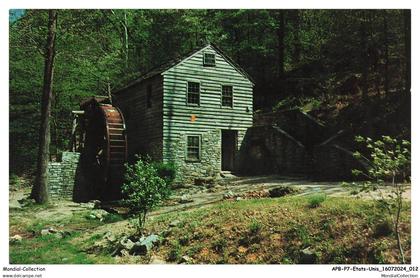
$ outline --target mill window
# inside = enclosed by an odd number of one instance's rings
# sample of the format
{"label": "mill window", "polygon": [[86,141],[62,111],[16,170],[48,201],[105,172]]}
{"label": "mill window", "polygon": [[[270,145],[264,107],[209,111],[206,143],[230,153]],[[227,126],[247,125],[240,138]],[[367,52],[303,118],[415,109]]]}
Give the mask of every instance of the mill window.
{"label": "mill window", "polygon": [[204,53],[203,60],[203,65],[205,66],[214,67],[215,65],[215,54],[211,53]]}
{"label": "mill window", "polygon": [[222,106],[229,107],[233,107],[233,90],[232,86],[222,86]]}
{"label": "mill window", "polygon": [[192,104],[199,105],[200,101],[200,84],[196,82],[188,82],[188,86],[187,101],[188,104]]}
{"label": "mill window", "polygon": [[188,161],[199,161],[200,159],[200,150],[201,146],[200,141],[200,136],[196,135],[192,136],[187,136],[187,153],[186,157]]}

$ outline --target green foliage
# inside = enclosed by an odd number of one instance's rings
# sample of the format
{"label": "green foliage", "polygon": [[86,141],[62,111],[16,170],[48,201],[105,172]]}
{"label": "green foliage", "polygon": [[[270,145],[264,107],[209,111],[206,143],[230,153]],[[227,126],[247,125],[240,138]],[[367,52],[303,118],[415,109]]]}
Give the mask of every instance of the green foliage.
{"label": "green foliage", "polygon": [[255,219],[252,219],[251,223],[249,225],[249,230],[250,234],[254,234],[253,235],[257,234],[261,231],[262,227],[262,223],[261,223]]}
{"label": "green foliage", "polygon": [[308,206],[311,208],[315,208],[320,206],[326,199],[326,194],[324,193],[316,193],[318,194],[314,194],[308,197]]}
{"label": "green foliage", "polygon": [[[409,181],[410,177],[411,153],[410,150],[410,142],[406,140],[399,141],[396,139],[389,136],[382,136],[382,140],[373,141],[370,137],[364,138],[358,135],[355,139],[356,142],[365,144],[369,154],[368,161],[370,162],[370,166],[366,174],[359,170],[353,170],[353,175],[363,175],[372,180],[379,182],[389,181],[394,182],[397,177],[405,181]],[[362,158],[364,156],[358,151],[356,151],[353,156],[358,159]]]}
{"label": "green foliage", "polygon": [[174,180],[175,180],[176,174],[176,167],[173,163],[153,162],[152,165],[157,171],[158,175],[163,179],[165,180],[165,181],[168,185],[172,185]]}
{"label": "green foliage", "polygon": [[[400,238],[400,229],[401,213],[403,209],[403,194],[407,188],[405,182],[410,181],[410,169],[411,161],[410,142],[406,140],[398,140],[389,136],[382,136],[381,140],[375,141],[368,137],[357,136],[354,140],[358,143],[364,144],[368,153],[367,157],[359,151],[354,152],[355,159],[362,159],[370,164],[367,171],[353,170],[353,175],[362,176],[369,179],[360,185],[360,192],[364,192],[379,191],[379,197],[377,200],[377,206],[385,212],[391,220],[392,224],[391,226],[387,219],[376,224],[375,230],[378,235],[389,233],[389,228],[393,225],[393,230],[396,235],[397,243],[399,249],[401,262],[405,263],[404,253]],[[386,182],[390,183],[392,187],[391,193],[384,195],[381,190],[380,186],[386,185]]]}
{"label": "green foliage", "polygon": [[132,165],[126,165],[126,171],[125,182],[122,187],[122,191],[124,195],[123,200],[126,205],[138,216],[138,231],[141,233],[145,223],[147,213],[154,208],[158,206],[161,202],[169,197],[171,191],[169,185],[158,174],[157,170],[147,158],[143,159],[137,157],[137,162]]}
{"label": "green foliage", "polygon": [[171,248],[167,256],[167,260],[171,262],[176,262],[181,260],[182,256],[182,252],[181,245],[176,241],[172,241],[171,244]]}

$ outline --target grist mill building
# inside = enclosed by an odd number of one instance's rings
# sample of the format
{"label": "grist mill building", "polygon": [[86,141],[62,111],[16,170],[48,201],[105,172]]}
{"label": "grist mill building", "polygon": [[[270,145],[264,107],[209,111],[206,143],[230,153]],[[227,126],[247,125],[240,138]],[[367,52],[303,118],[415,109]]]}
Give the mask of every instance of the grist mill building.
{"label": "grist mill building", "polygon": [[113,93],[113,105],[119,108],[124,117],[126,125],[128,152],[129,157],[135,154],[148,154],[155,160],[174,164],[178,172],[177,180],[184,182],[194,182],[198,178],[218,176],[222,171],[235,171],[240,163],[239,151],[246,131],[253,124],[253,89],[254,83],[249,75],[220,49],[212,43],[180,58],[172,60],[153,69],[128,85]]}

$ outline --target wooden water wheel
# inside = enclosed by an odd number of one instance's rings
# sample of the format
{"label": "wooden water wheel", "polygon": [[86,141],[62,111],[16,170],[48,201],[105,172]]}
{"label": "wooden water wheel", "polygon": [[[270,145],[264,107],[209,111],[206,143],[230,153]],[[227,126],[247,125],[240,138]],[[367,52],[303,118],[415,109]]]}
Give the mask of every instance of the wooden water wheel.
{"label": "wooden water wheel", "polygon": [[85,112],[85,141],[82,153],[82,164],[86,178],[90,184],[91,198],[97,198],[105,200],[114,200],[121,198],[121,185],[123,181],[124,169],[124,164],[127,160],[127,141],[124,117],[120,110],[110,104],[102,103],[97,98],[93,98],[81,105]]}

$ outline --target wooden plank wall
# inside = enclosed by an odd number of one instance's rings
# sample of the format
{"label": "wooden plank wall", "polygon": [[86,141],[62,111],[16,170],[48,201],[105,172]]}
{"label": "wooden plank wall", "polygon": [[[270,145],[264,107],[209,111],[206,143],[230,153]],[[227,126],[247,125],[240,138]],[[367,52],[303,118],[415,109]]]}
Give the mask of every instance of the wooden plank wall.
{"label": "wooden plank wall", "polygon": [[[121,109],[126,121],[129,157],[135,154],[149,154],[154,160],[162,160],[163,124],[162,114],[163,102],[163,86],[162,76],[158,75],[126,89],[115,96],[113,104]],[[146,100],[147,88],[150,84],[152,87],[152,107],[148,109]]]}
{"label": "wooden plank wall", "polygon": [[[188,133],[197,134],[216,129],[227,129],[238,130],[238,149],[240,145],[247,128],[252,126],[253,116],[253,84],[244,75],[239,72],[219,54],[212,46],[208,46],[192,55],[181,63],[171,68],[163,73],[163,87],[164,91],[163,106],[163,157],[164,161],[170,161],[174,159],[171,155],[171,148],[180,135]],[[200,82],[200,107],[187,105],[187,81]],[[233,85],[233,108],[221,106],[221,93],[222,85]],[[203,67],[203,52],[210,52],[216,54],[216,67]],[[191,120],[191,115],[195,115],[196,119],[193,123]]]}

